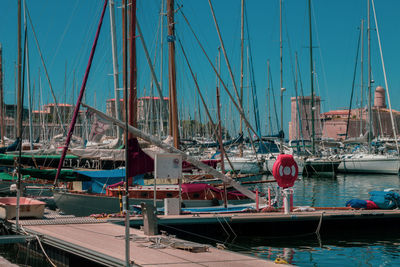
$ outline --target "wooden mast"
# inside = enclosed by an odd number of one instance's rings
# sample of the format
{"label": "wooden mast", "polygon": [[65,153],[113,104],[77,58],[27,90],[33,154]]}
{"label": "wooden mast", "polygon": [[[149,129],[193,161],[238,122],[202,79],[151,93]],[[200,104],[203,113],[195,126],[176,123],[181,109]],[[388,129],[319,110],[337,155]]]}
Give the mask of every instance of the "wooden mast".
{"label": "wooden mast", "polygon": [[179,140],[178,117],[177,97],[176,88],[176,80],[175,57],[175,34],[174,11],[174,0],[167,0],[167,9],[168,31],[168,43],[169,65],[169,98],[170,96],[169,103],[169,107],[170,107],[169,111],[170,121],[169,134],[173,136],[174,144],[174,148],[179,148]]}

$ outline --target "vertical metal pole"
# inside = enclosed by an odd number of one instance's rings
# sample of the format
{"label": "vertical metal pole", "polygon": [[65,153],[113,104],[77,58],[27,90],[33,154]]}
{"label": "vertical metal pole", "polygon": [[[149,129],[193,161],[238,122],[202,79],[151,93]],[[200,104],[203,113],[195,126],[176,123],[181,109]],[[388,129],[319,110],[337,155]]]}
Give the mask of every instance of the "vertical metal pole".
{"label": "vertical metal pole", "polygon": [[128,179],[129,175],[129,160],[128,125],[129,116],[128,115],[128,83],[127,74],[128,76],[127,69],[127,48],[128,44],[127,31],[127,12],[128,6],[127,1],[129,0],[124,0],[123,11],[123,18],[124,38],[123,51],[125,51],[123,59],[125,63],[123,73],[124,71],[124,101],[125,107],[124,105],[125,111],[125,135],[124,133],[125,141],[125,197],[124,195],[126,209],[125,210],[125,254],[126,266],[130,266],[130,247],[129,226],[130,228],[129,221],[129,205],[128,201],[129,189]]}
{"label": "vertical metal pole", "polygon": [[367,0],[367,26],[368,46],[368,121],[369,125],[368,132],[368,152],[371,153],[372,125],[372,117],[371,100],[372,102],[371,95],[371,89],[372,83],[371,78],[371,50],[370,43],[371,39],[370,28],[370,0]]}
{"label": "vertical metal pole", "polygon": [[[220,148],[221,158],[221,173],[225,175],[224,160],[224,149],[222,139],[222,127],[221,122],[220,101],[220,92],[219,81],[217,78],[216,94],[217,102],[217,106],[218,126],[218,140]],[[227,208],[227,195],[226,184],[224,181],[223,185],[224,189],[224,207]],[[220,48],[218,48],[218,52],[217,65],[219,69],[219,74],[220,76],[221,66]]]}
{"label": "vertical metal pole", "polygon": [[363,72],[363,67],[364,59],[363,61],[364,49],[364,41],[363,36],[364,36],[363,32],[364,26],[364,21],[362,18],[361,23],[361,46],[361,51],[360,64],[360,68],[361,90],[361,94],[360,113],[360,135],[364,134],[363,133],[363,98],[364,94],[363,89],[364,85],[363,81],[364,77]]}
{"label": "vertical metal pole", "polygon": [[311,0],[308,0],[309,18],[309,38],[310,50],[310,74],[311,94],[311,113],[312,133],[311,139],[312,143],[312,153],[314,156],[315,152],[315,138],[314,119],[314,86],[313,82],[314,77],[313,64],[313,57],[312,48],[313,50],[312,43],[312,32],[311,13]]}
{"label": "vertical metal pole", "polygon": [[[280,101],[281,106],[280,115],[281,124],[280,131],[280,135],[283,131],[283,93],[285,90],[283,86],[283,54],[282,35],[282,0],[280,0]],[[280,152],[283,153],[283,137],[282,138],[281,136],[280,141],[281,139]]]}
{"label": "vertical metal pole", "polygon": [[[164,22],[164,0],[161,0],[160,17],[161,15],[160,22],[160,73],[159,86],[161,91],[162,91],[163,79],[163,54],[164,41],[163,37],[164,29],[163,30]],[[160,139],[161,137],[164,133],[164,121],[163,114],[164,116],[163,110],[166,110],[163,108],[164,104],[164,100],[162,96],[160,94],[159,109],[158,115],[159,117],[159,126],[160,124],[159,131],[159,135]]]}
{"label": "vertical metal pole", "polygon": [[[114,0],[110,0],[109,3],[110,15],[110,19],[111,41],[112,46],[113,68],[114,86],[115,106],[114,104],[115,112],[115,116],[119,121],[121,118],[120,98],[119,89],[119,85],[118,66],[117,49],[116,32],[115,19]],[[117,127],[117,138],[120,139],[122,134],[121,131],[120,127]]]}
{"label": "vertical metal pole", "polygon": [[[26,49],[25,53],[26,61],[26,69],[27,75],[26,80],[27,78],[28,99],[29,119],[29,127],[30,149],[33,150],[33,132],[32,113],[31,87],[30,84],[30,76],[29,59],[28,40],[28,36],[26,32],[26,39],[27,37],[26,44]],[[25,10],[24,11],[24,20],[26,24],[26,17]]]}
{"label": "vertical metal pole", "polygon": [[0,122],[1,140],[1,144],[4,145],[5,128],[4,125],[4,113],[3,115],[4,109],[4,99],[3,84],[3,80],[2,61],[2,47],[0,43]]}
{"label": "vertical metal pole", "polygon": [[[18,67],[17,96],[17,138],[20,140],[19,147],[21,151],[22,143],[22,131],[20,122],[22,118],[21,110],[22,106],[21,87],[21,0],[18,0],[18,60],[17,58],[18,62],[17,69]],[[20,158],[19,156],[18,165],[18,169],[17,176],[18,174],[17,187],[17,196],[16,219],[16,229],[18,232],[20,227],[19,224],[19,209],[20,191],[21,183],[20,166],[21,168],[20,162]]]}
{"label": "vertical metal pole", "polygon": [[[243,104],[243,83],[244,73],[243,75],[244,69],[244,0],[241,0],[241,48],[240,67],[240,97],[239,101],[241,102],[241,107]],[[243,119],[240,115],[240,135],[243,135]],[[239,147],[239,156],[242,157],[243,155],[243,151],[242,144],[240,144]]]}

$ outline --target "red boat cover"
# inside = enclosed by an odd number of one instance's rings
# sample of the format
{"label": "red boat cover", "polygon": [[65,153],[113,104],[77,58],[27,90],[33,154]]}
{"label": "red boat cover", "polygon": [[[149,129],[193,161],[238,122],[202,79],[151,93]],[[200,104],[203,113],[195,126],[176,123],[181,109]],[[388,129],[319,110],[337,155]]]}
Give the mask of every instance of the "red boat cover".
{"label": "red boat cover", "polygon": [[133,177],[137,175],[146,173],[154,171],[154,160],[149,156],[142,151],[139,145],[137,138],[133,138],[129,140],[128,141],[128,145],[129,165],[128,169],[129,175],[129,177]]}

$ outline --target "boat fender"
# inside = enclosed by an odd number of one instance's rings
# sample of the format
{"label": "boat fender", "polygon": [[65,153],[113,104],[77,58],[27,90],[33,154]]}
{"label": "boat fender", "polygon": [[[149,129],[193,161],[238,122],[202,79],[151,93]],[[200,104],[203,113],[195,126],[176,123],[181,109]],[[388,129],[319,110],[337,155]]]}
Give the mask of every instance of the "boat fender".
{"label": "boat fender", "polygon": [[298,166],[292,155],[282,154],[280,154],[274,164],[272,172],[275,179],[280,187],[284,188],[293,187],[295,181],[298,177]]}

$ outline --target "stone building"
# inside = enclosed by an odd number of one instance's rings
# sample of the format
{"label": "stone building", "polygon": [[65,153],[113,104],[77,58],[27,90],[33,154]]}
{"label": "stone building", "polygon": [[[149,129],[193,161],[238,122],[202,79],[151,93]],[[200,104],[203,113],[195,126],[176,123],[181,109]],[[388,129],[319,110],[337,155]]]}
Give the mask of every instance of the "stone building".
{"label": "stone building", "polygon": [[[347,131],[347,138],[358,137],[366,133],[369,128],[369,121],[368,110],[365,106],[364,108],[353,109],[349,111],[348,109],[335,110],[323,113],[318,116],[319,125],[322,127],[322,131],[318,132],[319,128],[315,126],[316,138],[331,138],[337,140],[341,140],[345,139]],[[387,137],[393,137],[393,128],[389,109],[387,108],[385,96],[385,89],[379,85],[374,92],[374,102],[371,111],[372,131],[374,136]],[[298,123],[299,119],[295,96],[292,99],[292,120],[289,124],[289,139],[299,139],[300,128]],[[307,126],[304,122],[308,121],[310,117],[310,112],[300,112],[303,134],[304,138],[309,140]],[[392,110],[393,118],[396,128],[397,135],[399,133],[400,125],[400,112],[398,111]],[[299,100],[299,109],[303,108],[309,111],[311,110],[307,101],[307,100],[300,97]],[[316,114],[319,114],[320,106],[320,101],[318,96],[315,105],[315,110]]]}

